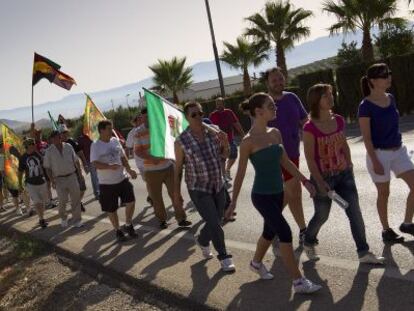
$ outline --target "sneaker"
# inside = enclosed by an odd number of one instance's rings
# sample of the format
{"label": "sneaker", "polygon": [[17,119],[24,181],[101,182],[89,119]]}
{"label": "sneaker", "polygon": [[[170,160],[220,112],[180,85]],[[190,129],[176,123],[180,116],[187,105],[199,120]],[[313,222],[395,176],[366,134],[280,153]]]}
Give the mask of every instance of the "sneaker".
{"label": "sneaker", "polygon": [[359,259],[360,263],[369,264],[379,264],[381,265],[385,263],[385,258],[383,257],[377,256],[370,252],[367,253],[367,254],[360,258]]}
{"label": "sneaker", "polygon": [[40,227],[43,229],[45,229],[48,225],[48,224],[44,219],[40,219],[39,222]]}
{"label": "sneaker", "polygon": [[148,204],[150,204],[151,207],[153,204],[153,199],[152,201],[151,197],[147,196],[147,199],[146,200]]}
{"label": "sneaker", "polygon": [[22,209],[20,208],[19,207],[16,211],[17,215],[22,216],[24,215],[24,213]]}
{"label": "sneaker", "polygon": [[80,203],[81,209],[81,211],[83,212],[87,211],[86,210],[82,202]]}
{"label": "sneaker", "polygon": [[166,221],[161,221],[160,224],[160,228],[163,229],[167,229],[168,227],[168,225]]}
{"label": "sneaker", "polygon": [[116,238],[118,242],[125,242],[127,240],[124,234],[121,230],[117,229],[119,230],[116,230]]}
{"label": "sneaker", "polygon": [[73,227],[78,228],[80,228],[84,226],[84,225],[80,219],[79,221],[77,221],[73,223]]}
{"label": "sneaker", "polygon": [[309,260],[314,261],[318,261],[320,258],[317,253],[315,247],[313,246],[304,245],[304,249],[307,256]]}
{"label": "sneaker", "polygon": [[306,228],[302,230],[300,230],[299,237],[299,244],[302,245],[303,245],[306,233]]}
{"label": "sneaker", "polygon": [[210,245],[206,246],[204,246],[200,245],[197,239],[196,240],[196,244],[198,245],[202,252],[203,257],[206,259],[210,259],[214,258],[214,256],[212,252],[211,253]]}
{"label": "sneaker", "polygon": [[223,271],[226,272],[234,272],[235,270],[235,265],[234,265],[231,257],[229,257],[222,260],[220,260],[221,266]]}
{"label": "sneaker", "polygon": [[313,293],[321,289],[323,287],[322,286],[315,284],[309,280],[305,278],[302,278],[294,282],[294,285],[293,285],[295,293],[302,294],[308,294]]}
{"label": "sneaker", "polygon": [[64,220],[62,220],[61,223],[61,227],[63,228],[67,228],[68,226],[68,220],[66,219]]}
{"label": "sneaker", "polygon": [[133,225],[132,224],[130,225],[124,225],[123,230],[132,238],[138,237],[138,235],[135,230]]}
{"label": "sneaker", "polygon": [[390,228],[386,230],[383,230],[382,235],[383,242],[387,243],[400,243],[404,242],[404,237],[398,235]]}
{"label": "sneaker", "polygon": [[179,222],[178,221],[178,226],[183,227],[188,227],[192,225],[192,222],[187,220],[183,220]]}
{"label": "sneaker", "polygon": [[399,228],[401,232],[413,235],[414,237],[414,223],[406,224],[402,223],[404,224],[401,224],[400,228]]}
{"label": "sneaker", "polygon": [[255,266],[251,260],[250,265],[250,270],[258,274],[261,278],[262,279],[266,280],[270,280],[274,278],[273,274],[270,273],[262,262],[258,268],[256,265]]}

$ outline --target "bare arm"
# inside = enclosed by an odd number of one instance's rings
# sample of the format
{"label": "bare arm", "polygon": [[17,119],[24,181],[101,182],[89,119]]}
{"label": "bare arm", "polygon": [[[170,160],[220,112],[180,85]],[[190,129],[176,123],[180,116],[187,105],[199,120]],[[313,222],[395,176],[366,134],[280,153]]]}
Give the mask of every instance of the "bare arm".
{"label": "bare arm", "polygon": [[181,179],[183,168],[184,159],[185,157],[184,152],[182,148],[178,142],[176,141],[174,146],[175,148],[175,156],[176,160],[175,160],[174,181],[174,204],[181,205],[182,205],[181,184]]}
{"label": "bare arm", "polygon": [[372,161],[378,161],[372,141],[370,123],[370,118],[366,117],[360,117],[359,120],[359,124],[364,143],[365,146],[368,154]]}
{"label": "bare arm", "polygon": [[310,133],[305,131],[303,137],[304,151],[307,164],[311,175],[315,180],[318,184],[323,183],[323,180],[324,181],[319,169],[315,160],[315,141],[314,136]]}
{"label": "bare arm", "polygon": [[250,154],[251,150],[251,146],[248,139],[244,139],[241,144],[240,147],[240,154],[237,172],[236,175],[234,182],[233,188],[232,201],[235,205],[237,201],[245,175]]}
{"label": "bare arm", "polygon": [[238,121],[233,124],[234,126],[234,127],[240,136],[243,137],[245,136],[245,133],[239,121]]}
{"label": "bare arm", "polygon": [[97,161],[93,161],[92,163],[95,167],[96,169],[105,170],[113,170],[114,168],[114,166],[119,167],[119,165],[113,164],[108,164],[103,162]]}

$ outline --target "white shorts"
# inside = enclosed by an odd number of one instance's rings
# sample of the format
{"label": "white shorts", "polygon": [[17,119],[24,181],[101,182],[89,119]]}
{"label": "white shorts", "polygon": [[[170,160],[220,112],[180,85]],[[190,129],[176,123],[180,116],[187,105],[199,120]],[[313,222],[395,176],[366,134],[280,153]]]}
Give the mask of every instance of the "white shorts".
{"label": "white shorts", "polygon": [[47,184],[45,183],[41,185],[38,185],[26,184],[26,189],[29,194],[30,198],[33,202],[35,204],[45,204],[49,201],[48,194]]}
{"label": "white shorts", "polygon": [[389,182],[391,178],[391,170],[397,178],[402,174],[406,172],[414,169],[414,165],[411,160],[407,152],[407,147],[403,146],[397,150],[390,150],[376,149],[375,152],[379,161],[382,165],[384,169],[384,175],[377,175],[374,171],[372,161],[367,153],[366,160],[368,171],[374,183],[382,183]]}

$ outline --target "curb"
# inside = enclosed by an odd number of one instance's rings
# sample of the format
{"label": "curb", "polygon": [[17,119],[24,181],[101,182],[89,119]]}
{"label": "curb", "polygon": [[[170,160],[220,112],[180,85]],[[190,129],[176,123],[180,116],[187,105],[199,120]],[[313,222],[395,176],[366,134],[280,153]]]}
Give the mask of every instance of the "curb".
{"label": "curb", "polygon": [[31,239],[40,243],[45,246],[48,251],[56,254],[61,263],[73,269],[79,270],[87,274],[99,282],[112,287],[118,288],[130,295],[136,297],[145,302],[159,307],[163,309],[174,308],[186,310],[209,311],[218,309],[205,305],[173,292],[157,286],[144,280],[137,279],[129,275],[121,273],[111,268],[105,266],[93,260],[77,255],[54,244],[48,241],[34,237],[28,233],[22,232],[13,227],[8,227],[0,224],[0,234],[13,240],[17,236]]}

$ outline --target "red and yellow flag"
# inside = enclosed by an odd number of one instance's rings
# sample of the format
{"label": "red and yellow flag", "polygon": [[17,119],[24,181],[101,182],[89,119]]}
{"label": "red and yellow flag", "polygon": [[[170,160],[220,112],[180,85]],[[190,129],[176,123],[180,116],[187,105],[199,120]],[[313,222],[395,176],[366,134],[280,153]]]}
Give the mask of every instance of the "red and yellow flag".
{"label": "red and yellow flag", "polygon": [[83,131],[84,135],[86,135],[93,141],[99,140],[98,123],[103,120],[106,120],[106,118],[96,105],[93,102],[89,95],[85,94],[87,98],[86,103],[83,122]]}
{"label": "red and yellow flag", "polygon": [[5,124],[1,124],[1,130],[3,139],[4,153],[4,172],[5,182],[6,186],[10,189],[19,190],[18,174],[18,170],[19,160],[20,156],[24,153],[24,149],[22,139],[12,130],[7,126]]}

